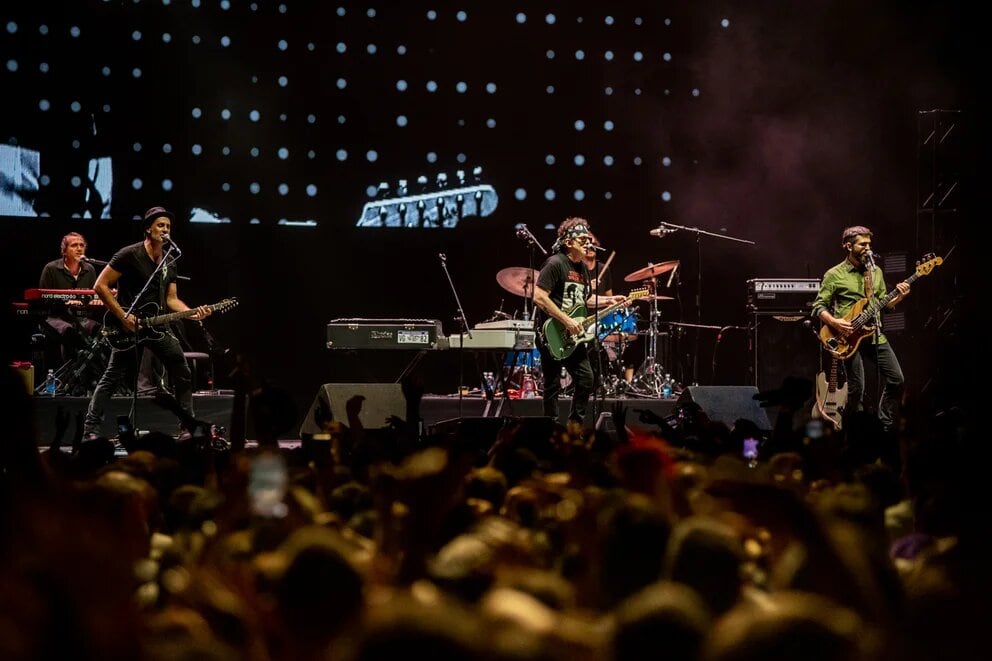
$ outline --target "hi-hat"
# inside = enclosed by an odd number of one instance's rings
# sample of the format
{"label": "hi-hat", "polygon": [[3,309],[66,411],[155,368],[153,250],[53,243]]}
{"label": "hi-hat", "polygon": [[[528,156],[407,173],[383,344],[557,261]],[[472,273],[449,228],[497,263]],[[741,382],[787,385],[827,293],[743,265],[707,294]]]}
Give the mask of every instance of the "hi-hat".
{"label": "hi-hat", "polygon": [[516,295],[529,298],[533,295],[534,287],[538,277],[539,271],[525,267],[510,267],[500,270],[495,277],[499,285],[509,292]]}
{"label": "hi-hat", "polygon": [[679,260],[673,260],[655,264],[649,264],[648,266],[633,272],[624,277],[625,282],[636,282],[644,280],[648,280],[673,270],[680,264]]}

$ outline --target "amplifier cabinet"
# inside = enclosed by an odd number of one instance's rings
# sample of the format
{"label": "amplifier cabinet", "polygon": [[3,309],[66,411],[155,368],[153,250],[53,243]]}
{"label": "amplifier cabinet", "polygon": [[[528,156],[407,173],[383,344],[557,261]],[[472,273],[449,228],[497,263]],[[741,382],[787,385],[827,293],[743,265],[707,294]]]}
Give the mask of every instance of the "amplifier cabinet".
{"label": "amplifier cabinet", "polygon": [[820,284],[819,279],[799,278],[785,278],[779,279],[759,278],[747,280],[747,310],[749,314],[760,313],[809,314],[812,310],[813,303],[819,290]]}
{"label": "amplifier cabinet", "polygon": [[327,332],[326,345],[328,349],[437,349],[438,339],[443,337],[440,320],[418,319],[380,319],[350,318],[348,319],[335,319],[327,324]]}

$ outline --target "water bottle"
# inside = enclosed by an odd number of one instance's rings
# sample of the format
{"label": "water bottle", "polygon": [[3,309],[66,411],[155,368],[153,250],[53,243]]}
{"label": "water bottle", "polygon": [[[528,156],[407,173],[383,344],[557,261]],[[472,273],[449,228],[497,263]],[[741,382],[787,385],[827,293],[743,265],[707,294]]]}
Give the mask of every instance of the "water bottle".
{"label": "water bottle", "polygon": [[44,382],[44,393],[48,396],[55,397],[59,381],[55,376],[53,369],[49,369]]}
{"label": "water bottle", "polygon": [[662,397],[666,399],[673,397],[673,382],[670,374],[666,373],[665,378],[662,384]]}
{"label": "water bottle", "polygon": [[533,375],[529,371],[525,371],[521,380],[521,398],[526,399],[533,399],[537,397],[537,392],[536,383]]}

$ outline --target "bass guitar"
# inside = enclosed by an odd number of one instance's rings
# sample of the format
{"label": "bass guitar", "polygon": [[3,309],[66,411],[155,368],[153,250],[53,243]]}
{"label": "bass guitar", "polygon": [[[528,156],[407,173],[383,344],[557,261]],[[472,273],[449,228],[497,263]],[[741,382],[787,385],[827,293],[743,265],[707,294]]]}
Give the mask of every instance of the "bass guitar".
{"label": "bass guitar", "polygon": [[[545,342],[550,354],[557,360],[563,359],[572,354],[579,345],[593,340],[596,336],[596,327],[602,319],[625,305],[625,302],[620,302],[601,309],[594,314],[588,316],[586,307],[582,305],[577,306],[568,312],[569,317],[579,322],[582,328],[581,332],[574,335],[570,334],[562,322],[551,317],[543,323],[542,329]],[[627,299],[634,300],[648,296],[648,289],[644,288],[632,291],[627,295]]]}
{"label": "bass guitar", "polygon": [[828,378],[826,372],[820,372],[816,377],[815,401],[811,413],[811,417],[828,421],[836,431],[840,431],[842,427],[842,417],[847,401],[847,393],[848,387],[846,383],[841,387],[837,386],[838,380],[837,376],[839,359],[831,355],[831,365]]}
{"label": "bass guitar", "polygon": [[[845,337],[836,332],[825,323],[819,331],[819,337],[823,345],[831,355],[841,359],[847,359],[855,353],[862,339],[876,331],[875,321],[878,315],[899,292],[897,288],[883,296],[870,299],[866,297],[854,304],[851,309],[843,318],[852,324],[852,332]],[[943,262],[943,258],[929,253],[916,265],[915,272],[904,280],[907,284],[911,284],[919,278],[928,274]]]}
{"label": "bass guitar", "polygon": [[[132,349],[138,344],[150,339],[160,339],[164,333],[156,328],[166,325],[174,321],[191,317],[196,314],[196,309],[168,313],[159,315],[160,306],[155,303],[149,303],[142,306],[133,312],[139,319],[137,332],[131,332],[126,330],[116,316],[108,311],[105,315],[102,334],[114,350],[121,350]],[[237,306],[239,301],[235,298],[228,298],[208,306],[214,313],[223,313]]]}

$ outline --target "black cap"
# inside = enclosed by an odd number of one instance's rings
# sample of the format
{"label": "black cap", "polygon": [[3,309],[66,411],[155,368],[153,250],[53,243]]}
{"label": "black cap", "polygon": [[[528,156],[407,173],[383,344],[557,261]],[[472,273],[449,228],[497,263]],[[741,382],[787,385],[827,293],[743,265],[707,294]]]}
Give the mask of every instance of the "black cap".
{"label": "black cap", "polygon": [[145,212],[143,219],[143,228],[146,229],[150,226],[155,219],[162,216],[169,218],[170,222],[175,222],[175,215],[164,208],[165,207],[157,206],[149,209]]}

